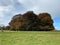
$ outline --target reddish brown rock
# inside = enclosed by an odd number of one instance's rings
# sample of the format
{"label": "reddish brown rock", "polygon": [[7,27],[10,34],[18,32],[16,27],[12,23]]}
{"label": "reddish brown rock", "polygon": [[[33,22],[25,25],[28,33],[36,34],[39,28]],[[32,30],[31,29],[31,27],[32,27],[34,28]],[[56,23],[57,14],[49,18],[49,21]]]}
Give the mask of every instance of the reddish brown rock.
{"label": "reddish brown rock", "polygon": [[54,29],[53,22],[52,18],[51,18],[50,14],[46,13],[42,13],[38,15],[34,14],[34,12],[33,11],[29,11],[25,13],[21,15],[22,14],[20,14],[13,16],[13,17],[10,23],[9,22],[10,29],[18,30],[22,30],[27,31],[25,30],[30,31],[43,31],[47,30],[45,31],[53,30]]}
{"label": "reddish brown rock", "polygon": [[40,29],[43,30],[53,30],[54,29],[53,22],[53,21],[50,14],[46,13],[41,13],[40,15],[39,13],[40,25]]}
{"label": "reddish brown rock", "polygon": [[21,26],[23,21],[22,16],[21,14],[17,14],[19,15],[15,15],[12,19],[10,23],[9,22],[10,29],[16,30],[20,30],[19,29]]}

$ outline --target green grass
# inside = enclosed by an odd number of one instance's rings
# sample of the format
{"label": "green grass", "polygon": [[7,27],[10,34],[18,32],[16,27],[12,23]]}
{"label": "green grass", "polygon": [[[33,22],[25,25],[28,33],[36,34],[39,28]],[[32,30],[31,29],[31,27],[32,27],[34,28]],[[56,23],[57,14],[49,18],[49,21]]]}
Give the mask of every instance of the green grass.
{"label": "green grass", "polygon": [[13,31],[9,31],[1,32],[0,30],[0,45],[60,45],[60,32],[50,32],[46,31],[48,32],[43,31],[45,32],[40,31],[42,32],[34,31],[29,31],[31,32],[27,31],[23,32],[25,31],[17,31],[19,32],[15,31],[17,32]]}

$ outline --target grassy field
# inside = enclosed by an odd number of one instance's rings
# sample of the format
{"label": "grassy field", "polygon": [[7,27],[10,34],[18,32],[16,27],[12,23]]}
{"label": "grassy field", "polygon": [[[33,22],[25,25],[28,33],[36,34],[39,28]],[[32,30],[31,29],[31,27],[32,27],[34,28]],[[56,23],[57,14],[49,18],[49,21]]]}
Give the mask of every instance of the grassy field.
{"label": "grassy field", "polygon": [[9,31],[1,32],[0,30],[0,45],[60,45],[60,32],[53,32],[49,31],[51,32],[46,31],[48,32],[43,31],[45,32],[39,31],[41,32],[35,31],[29,31],[31,32],[27,31],[23,32],[25,31],[17,31],[19,32],[15,31],[17,32],[13,31]]}

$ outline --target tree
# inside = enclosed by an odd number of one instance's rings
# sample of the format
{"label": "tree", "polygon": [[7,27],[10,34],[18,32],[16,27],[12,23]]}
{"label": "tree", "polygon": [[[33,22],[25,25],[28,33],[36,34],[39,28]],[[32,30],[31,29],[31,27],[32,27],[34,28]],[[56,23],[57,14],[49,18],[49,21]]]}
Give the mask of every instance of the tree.
{"label": "tree", "polygon": [[3,30],[5,30],[5,26],[2,24],[0,24],[0,29],[3,33]]}

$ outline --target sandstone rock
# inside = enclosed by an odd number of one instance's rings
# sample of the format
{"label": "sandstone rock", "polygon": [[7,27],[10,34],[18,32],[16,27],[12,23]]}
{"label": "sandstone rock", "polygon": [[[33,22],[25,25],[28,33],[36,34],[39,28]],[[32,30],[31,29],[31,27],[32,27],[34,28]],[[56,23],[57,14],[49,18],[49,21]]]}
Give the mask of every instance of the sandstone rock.
{"label": "sandstone rock", "polygon": [[41,13],[40,15],[39,13],[40,25],[40,29],[43,30],[53,30],[54,29],[53,22],[53,21],[50,14],[46,13]]}
{"label": "sandstone rock", "polygon": [[9,22],[10,29],[19,30],[23,31],[21,30],[28,31],[46,31],[44,30],[49,31],[54,29],[53,22],[53,21],[50,14],[46,13],[42,13],[38,15],[36,15],[33,11],[29,11],[23,14],[19,14],[14,16],[13,17],[10,23]]}

